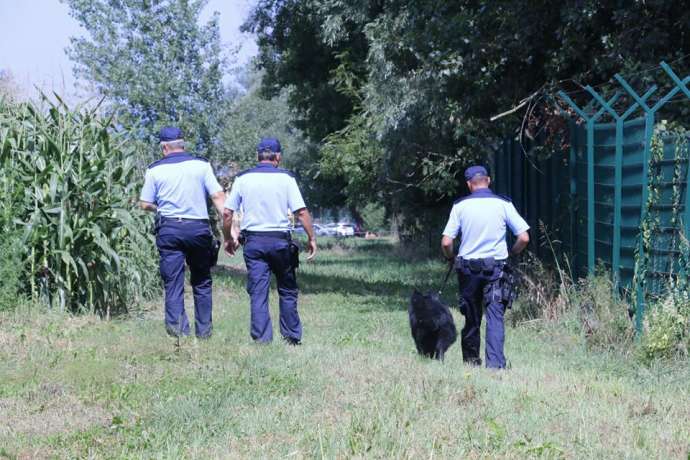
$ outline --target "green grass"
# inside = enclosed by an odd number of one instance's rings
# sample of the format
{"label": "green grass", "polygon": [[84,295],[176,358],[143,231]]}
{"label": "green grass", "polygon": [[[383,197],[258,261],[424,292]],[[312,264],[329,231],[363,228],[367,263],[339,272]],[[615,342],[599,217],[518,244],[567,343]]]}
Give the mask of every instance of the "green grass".
{"label": "green grass", "polygon": [[[314,263],[303,263],[298,276],[302,289],[300,310],[304,325],[304,346],[293,348],[278,341],[264,346],[252,344],[248,334],[249,311],[241,257],[220,260],[226,266],[215,275],[214,337],[209,341],[183,340],[180,348],[163,332],[161,303],[152,304],[135,316],[105,322],[91,316],[76,317],[23,308],[0,316],[0,457],[197,458],[343,458],[347,457],[426,458],[687,458],[690,447],[690,372],[686,363],[668,363],[645,367],[620,354],[587,351],[579,337],[559,328],[521,326],[507,329],[507,355],[513,367],[504,373],[463,366],[459,344],[452,346],[443,365],[416,356],[405,311],[411,289],[438,286],[444,274],[440,262],[414,259],[388,242],[358,242],[330,245]],[[451,280],[443,295],[449,301],[454,298],[455,280]],[[277,298],[274,290],[270,299],[277,329]],[[463,317],[454,313],[459,328]]]}

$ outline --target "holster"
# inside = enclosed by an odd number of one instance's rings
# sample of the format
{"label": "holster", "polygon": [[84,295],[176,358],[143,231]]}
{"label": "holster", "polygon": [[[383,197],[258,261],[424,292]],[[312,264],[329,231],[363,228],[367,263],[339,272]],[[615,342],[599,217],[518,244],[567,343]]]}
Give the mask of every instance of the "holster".
{"label": "holster", "polygon": [[518,290],[517,275],[510,265],[506,263],[503,268],[499,283],[502,299],[506,306],[506,308],[511,308],[518,295]]}
{"label": "holster", "polygon": [[289,247],[290,260],[291,264],[294,269],[297,269],[299,266],[299,255],[300,249],[298,244],[291,240],[290,239],[288,249]]}
{"label": "holster", "polygon": [[217,239],[213,237],[211,251],[210,266],[213,267],[217,265],[220,250],[221,246],[221,242]]}
{"label": "holster", "polygon": [[162,223],[163,217],[160,213],[156,213],[154,218],[154,222],[153,231],[154,235],[157,235],[160,230]]}

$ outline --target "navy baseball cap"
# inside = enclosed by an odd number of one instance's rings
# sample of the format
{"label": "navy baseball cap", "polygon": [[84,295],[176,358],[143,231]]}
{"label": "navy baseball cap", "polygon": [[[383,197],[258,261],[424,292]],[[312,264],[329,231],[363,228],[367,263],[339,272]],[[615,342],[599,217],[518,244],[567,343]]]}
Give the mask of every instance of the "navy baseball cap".
{"label": "navy baseball cap", "polygon": [[268,150],[277,153],[281,153],[281,146],[279,141],[275,138],[262,138],[257,147],[257,152],[267,151]]}
{"label": "navy baseball cap", "polygon": [[179,128],[171,126],[167,126],[162,128],[159,133],[159,138],[160,142],[169,142],[183,139],[183,135],[181,130]]}
{"label": "navy baseball cap", "polygon": [[483,176],[484,177],[489,176],[486,168],[482,166],[478,165],[474,165],[467,168],[464,174],[466,180],[470,180],[475,177]]}

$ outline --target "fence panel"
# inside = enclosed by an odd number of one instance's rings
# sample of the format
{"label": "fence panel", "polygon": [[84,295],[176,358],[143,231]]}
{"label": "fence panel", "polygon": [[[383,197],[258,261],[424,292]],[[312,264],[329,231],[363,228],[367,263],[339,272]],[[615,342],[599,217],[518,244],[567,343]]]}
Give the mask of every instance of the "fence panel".
{"label": "fence panel", "polygon": [[[660,66],[675,85],[666,94],[651,102],[658,88],[654,84],[643,94],[638,94],[621,75],[614,76],[622,88],[607,100],[591,87],[585,87],[592,99],[586,107],[580,107],[563,91],[558,94],[578,116],[570,121],[570,151],[552,153],[549,157],[540,159],[523,151],[523,147],[513,139],[505,139],[501,148],[494,156],[494,184],[497,192],[508,194],[533,229],[537,229],[541,220],[553,239],[560,241],[560,249],[569,256],[575,275],[593,274],[597,264],[603,264],[611,271],[614,283],[619,289],[634,291],[637,329],[641,329],[645,303],[648,295],[662,295],[671,277],[687,279],[689,273],[687,244],[683,245],[690,233],[690,170],[688,148],[688,134],[674,135],[660,131],[656,119],[658,111],[673,98],[690,101],[690,75],[681,80],[665,62]],[[622,111],[616,110],[624,95],[633,102]],[[538,243],[534,249],[542,257],[551,255]],[[644,115],[640,118],[629,120],[630,116],[640,112]],[[601,122],[605,117],[614,121],[607,123]]]}

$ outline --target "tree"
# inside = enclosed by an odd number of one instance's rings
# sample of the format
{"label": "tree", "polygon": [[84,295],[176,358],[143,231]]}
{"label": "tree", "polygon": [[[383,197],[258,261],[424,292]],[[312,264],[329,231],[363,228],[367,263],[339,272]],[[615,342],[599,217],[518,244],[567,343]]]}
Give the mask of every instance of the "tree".
{"label": "tree", "polygon": [[70,8],[70,13],[89,34],[84,38],[72,38],[68,54],[75,63],[75,75],[92,83],[99,94],[105,96],[111,110],[118,112],[120,124],[131,126],[139,124],[142,138],[151,140],[161,126],[173,123],[181,126],[189,140],[196,141],[197,151],[212,158],[220,149],[219,133],[220,115],[224,94],[222,79],[224,60],[221,51],[217,12],[204,26],[199,24],[200,13],[206,4],[206,0],[64,0]]}
{"label": "tree", "polygon": [[[540,131],[555,117],[552,100],[557,88],[582,93],[582,84],[605,85],[616,72],[634,74],[640,88],[652,74],[639,71],[656,66],[660,59],[677,60],[678,71],[688,70],[690,47],[690,14],[682,0],[621,2],[587,0],[568,2],[394,0],[261,0],[245,27],[257,33],[260,50],[259,63],[266,70],[265,89],[294,88],[288,100],[299,116],[320,129],[305,131],[316,143],[326,139],[320,154],[322,166],[336,158],[340,163],[349,199],[359,201],[360,191],[373,190],[367,195],[385,204],[390,213],[401,213],[403,226],[410,229],[443,225],[433,216],[447,207],[463,186],[462,171],[467,164],[485,158],[497,141],[520,126],[525,111],[492,123],[489,118],[531,95],[530,124]],[[346,103],[331,104],[333,94]],[[309,66],[302,65],[312,54],[316,56]]]}
{"label": "tree", "polygon": [[220,135],[221,142],[225,147],[223,153],[216,158],[220,166],[219,170],[224,180],[230,180],[241,170],[252,166],[256,161],[256,146],[262,137],[277,137],[282,145],[284,166],[297,174],[303,195],[310,206],[323,207],[334,207],[343,205],[345,198],[340,191],[344,185],[337,177],[335,182],[321,178],[318,151],[314,142],[310,141],[298,127],[299,121],[295,119],[295,112],[288,104],[288,90],[284,89],[272,97],[268,97],[261,89],[262,73],[246,67],[240,71],[240,79],[245,84],[241,95],[227,105],[223,117],[224,122]]}
{"label": "tree", "polygon": [[18,85],[14,76],[10,70],[0,69],[0,99],[4,98],[5,99],[11,102],[16,102],[21,96],[21,91]]}

